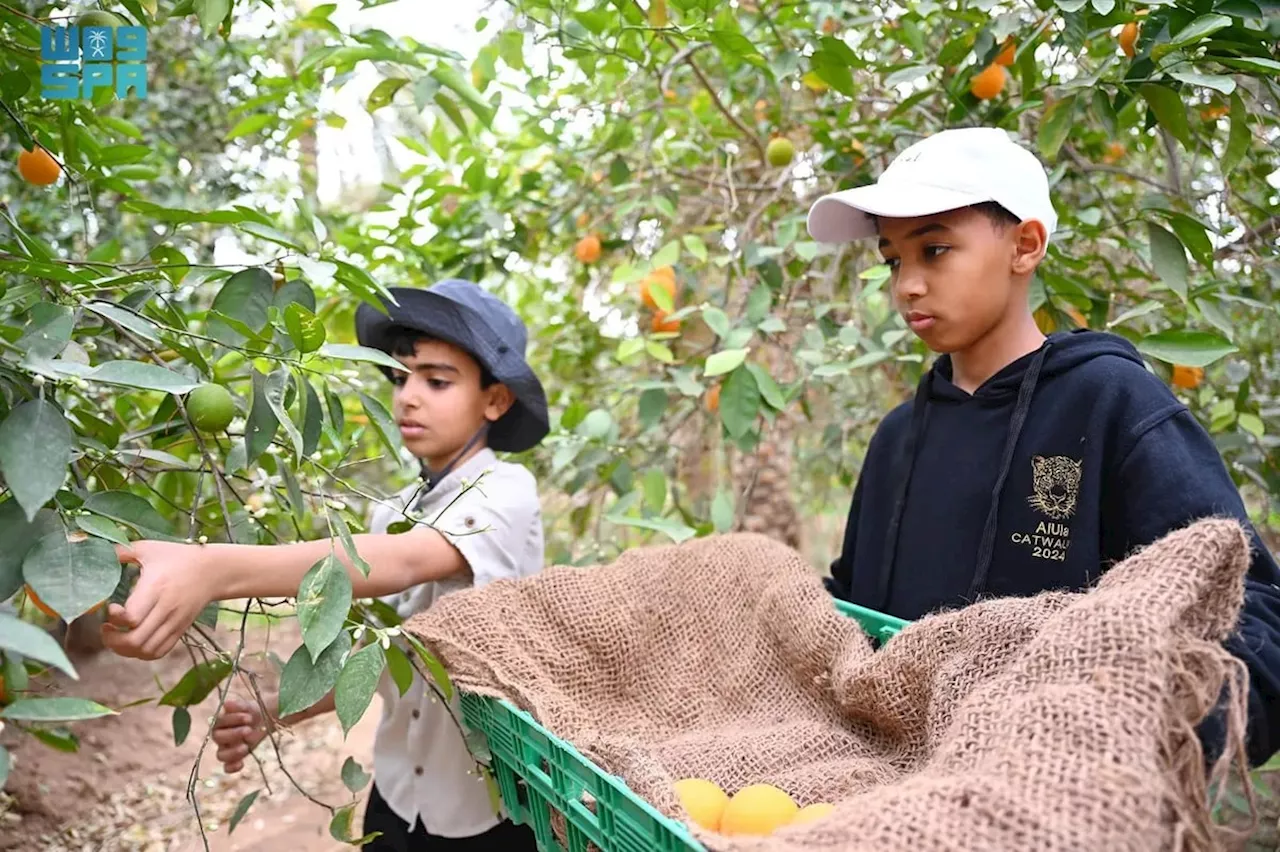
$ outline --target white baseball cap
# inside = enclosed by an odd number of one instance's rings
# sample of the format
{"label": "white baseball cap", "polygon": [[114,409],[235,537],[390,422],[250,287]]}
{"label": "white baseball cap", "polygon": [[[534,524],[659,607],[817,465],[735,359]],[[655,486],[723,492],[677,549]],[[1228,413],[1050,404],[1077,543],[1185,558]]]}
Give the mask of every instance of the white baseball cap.
{"label": "white baseball cap", "polygon": [[931,215],[986,202],[995,202],[1023,221],[1034,219],[1042,222],[1048,235],[1053,235],[1058,219],[1051,202],[1046,171],[1036,156],[1013,140],[1003,129],[990,127],[946,129],[913,144],[896,157],[875,183],[829,194],[815,202],[808,213],[808,232],[819,242],[846,242],[874,236],[877,232],[874,217],[905,218]]}

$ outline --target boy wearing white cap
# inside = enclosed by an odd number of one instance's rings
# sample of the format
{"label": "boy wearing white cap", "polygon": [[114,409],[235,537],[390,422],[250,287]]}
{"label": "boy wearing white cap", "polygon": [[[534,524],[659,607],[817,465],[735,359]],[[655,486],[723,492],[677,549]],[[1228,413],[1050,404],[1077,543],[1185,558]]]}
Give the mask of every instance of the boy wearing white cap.
{"label": "boy wearing white cap", "polygon": [[[1280,570],[1251,525],[1238,492],[1210,436],[1161,381],[1146,369],[1135,347],[1120,336],[1081,329],[1046,336],[1037,328],[1028,301],[1030,282],[1057,224],[1045,170],[1035,157],[998,128],[964,128],[940,132],[906,148],[873,184],[826,195],[813,205],[807,222],[811,236],[826,243],[875,238],[890,270],[893,301],[908,327],[940,356],[920,380],[914,400],[889,412],[870,440],[850,507],[841,556],[833,563],[829,589],[838,597],[909,620],[988,597],[1027,595],[1050,589],[1082,589],[1129,553],[1202,516],[1236,517],[1251,534],[1254,548],[1241,622],[1226,646],[1250,669],[1248,756],[1256,766],[1280,748]],[[1210,753],[1221,749],[1222,719],[1215,713],[1201,727],[1202,740]]]}

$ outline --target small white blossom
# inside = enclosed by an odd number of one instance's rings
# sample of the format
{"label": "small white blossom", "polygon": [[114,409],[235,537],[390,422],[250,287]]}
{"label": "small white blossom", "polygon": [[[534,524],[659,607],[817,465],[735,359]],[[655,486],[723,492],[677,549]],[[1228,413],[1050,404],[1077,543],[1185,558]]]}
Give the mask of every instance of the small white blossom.
{"label": "small white blossom", "polygon": [[208,539],[207,535],[200,535],[198,539],[199,544],[204,545],[208,544]]}

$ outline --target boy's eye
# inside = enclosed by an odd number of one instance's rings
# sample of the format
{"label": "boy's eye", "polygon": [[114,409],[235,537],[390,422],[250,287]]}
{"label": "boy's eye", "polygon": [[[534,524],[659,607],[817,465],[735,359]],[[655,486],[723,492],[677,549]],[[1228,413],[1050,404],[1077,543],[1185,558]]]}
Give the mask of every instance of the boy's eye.
{"label": "boy's eye", "polygon": [[406,377],[403,373],[397,372],[391,376],[391,382],[395,388],[403,387],[406,381]]}
{"label": "boy's eye", "polygon": [[895,257],[896,258],[885,258],[884,261],[885,265],[888,266],[891,271],[896,271],[900,264],[900,259]]}
{"label": "boy's eye", "polygon": [[934,259],[948,251],[950,247],[946,245],[936,244],[926,246],[924,250],[925,257],[928,259]]}
{"label": "boy's eye", "polygon": [[442,390],[450,386],[451,382],[441,379],[433,378],[428,380],[428,385],[434,390]]}

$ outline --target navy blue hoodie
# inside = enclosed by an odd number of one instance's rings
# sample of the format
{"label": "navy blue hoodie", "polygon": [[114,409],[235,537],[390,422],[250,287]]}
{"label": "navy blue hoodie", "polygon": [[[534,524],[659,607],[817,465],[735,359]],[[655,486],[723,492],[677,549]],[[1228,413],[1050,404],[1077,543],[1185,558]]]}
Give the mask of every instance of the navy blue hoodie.
{"label": "navy blue hoodie", "polygon": [[[851,504],[841,556],[832,566],[831,592],[846,600],[913,621],[936,609],[964,606],[980,597],[1023,596],[1050,589],[1082,589],[1133,550],[1207,515],[1232,516],[1246,524],[1255,544],[1242,619],[1227,647],[1247,664],[1250,673],[1249,754],[1256,766],[1280,748],[1280,570],[1250,524],[1238,491],[1209,435],[1160,380],[1147,371],[1135,347],[1116,335],[1082,330],[1051,335],[1044,346],[1005,367],[970,395],[952,383],[950,357],[943,355],[921,380],[914,401],[899,406],[886,417],[871,440]],[[1220,720],[1210,719],[1201,731],[1210,753],[1221,743]]]}

